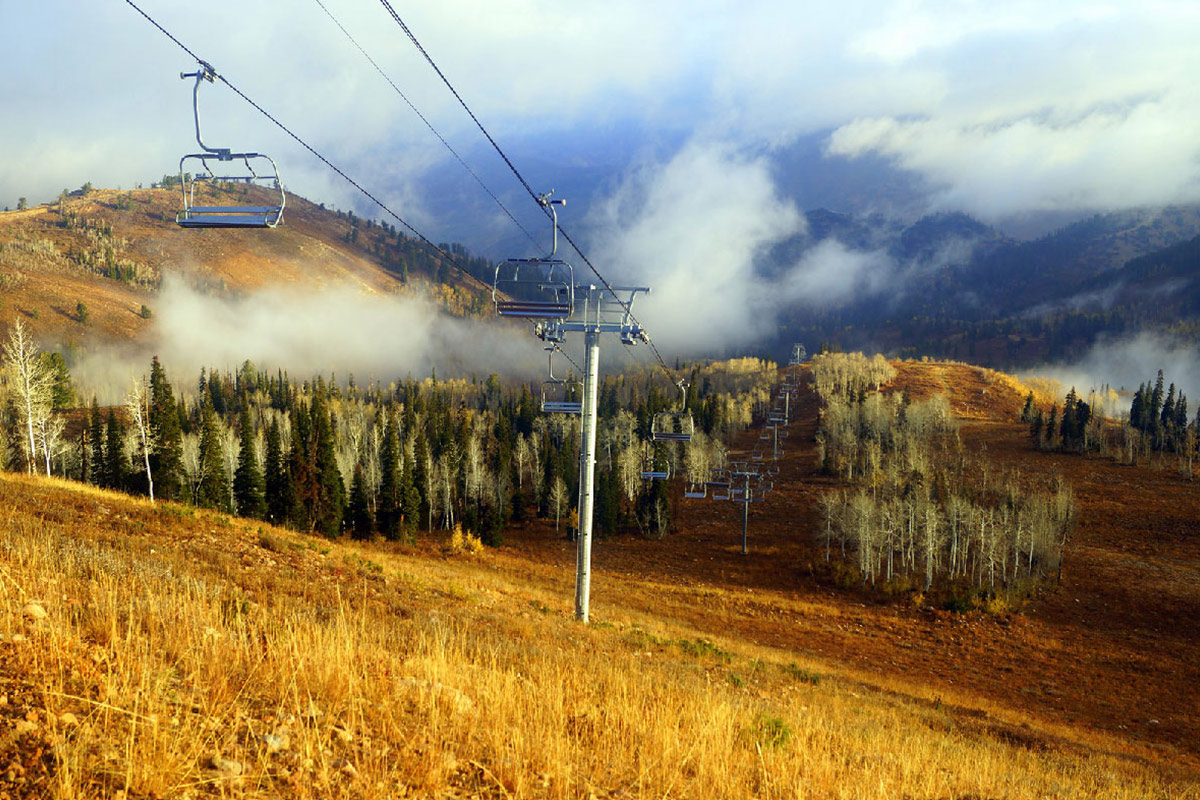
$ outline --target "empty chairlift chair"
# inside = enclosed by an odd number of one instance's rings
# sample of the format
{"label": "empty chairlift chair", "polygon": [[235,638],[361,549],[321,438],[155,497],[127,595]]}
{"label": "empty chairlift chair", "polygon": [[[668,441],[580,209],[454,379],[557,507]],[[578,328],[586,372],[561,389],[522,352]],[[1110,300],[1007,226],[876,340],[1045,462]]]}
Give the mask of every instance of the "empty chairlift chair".
{"label": "empty chairlift chair", "polygon": [[[264,154],[249,152],[234,152],[229,148],[211,148],[203,142],[198,109],[198,91],[202,81],[213,83],[217,75],[212,66],[202,61],[195,73],[181,73],[181,78],[194,77],[193,104],[197,142],[204,152],[184,155],[180,160],[179,172],[184,204],[176,219],[177,224],[186,228],[273,228],[281,223],[285,202],[285,194],[275,162]],[[198,186],[218,187],[230,183],[260,186],[278,193],[278,202],[273,204],[196,205],[196,190]],[[187,170],[191,164],[195,171]]]}
{"label": "empty chairlift chair", "polygon": [[561,320],[570,316],[574,309],[574,293],[573,268],[566,262],[555,257],[557,246],[557,217],[555,205],[565,205],[565,200],[550,200],[548,194],[539,197],[539,202],[548,209],[552,219],[553,231],[552,247],[549,255],[543,258],[509,259],[496,266],[493,285],[493,300],[498,314],[502,316],[539,320]]}
{"label": "empty chairlift chair", "polygon": [[675,411],[661,412],[655,415],[652,421],[651,439],[655,441],[674,441],[685,442],[690,441],[694,432],[694,422],[690,414],[687,410],[686,395],[687,384],[681,380],[678,385],[682,394],[682,401],[679,409]]}
{"label": "empty chairlift chair", "polygon": [[576,380],[559,379],[554,376],[552,363],[553,353],[557,348],[552,346],[545,349],[549,352],[549,360],[548,379],[542,383],[542,395],[541,410],[545,413],[581,414],[583,388],[582,383]]}
{"label": "empty chairlift chair", "polygon": [[641,473],[641,478],[645,480],[667,480],[671,477],[669,462],[664,460],[662,468],[657,465],[653,449],[648,447],[643,458],[643,465]]}

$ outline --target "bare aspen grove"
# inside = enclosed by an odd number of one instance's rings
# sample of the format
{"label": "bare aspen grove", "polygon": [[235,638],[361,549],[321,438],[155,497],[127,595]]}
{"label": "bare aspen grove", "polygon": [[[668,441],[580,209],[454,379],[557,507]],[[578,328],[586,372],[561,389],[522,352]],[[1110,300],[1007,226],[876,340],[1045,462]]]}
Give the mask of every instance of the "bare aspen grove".
{"label": "bare aspen grove", "polygon": [[949,591],[962,585],[992,597],[1028,587],[1028,582],[1048,575],[1061,565],[1063,545],[1077,516],[1072,490],[1060,482],[1043,486],[1014,470],[1000,471],[981,458],[968,456],[961,446],[958,424],[944,395],[913,403],[897,392],[886,395],[877,390],[895,372],[879,357],[821,355],[812,380],[823,401],[816,451],[822,468],[851,486],[821,497],[822,525],[819,534],[826,563],[836,558],[867,585]]}

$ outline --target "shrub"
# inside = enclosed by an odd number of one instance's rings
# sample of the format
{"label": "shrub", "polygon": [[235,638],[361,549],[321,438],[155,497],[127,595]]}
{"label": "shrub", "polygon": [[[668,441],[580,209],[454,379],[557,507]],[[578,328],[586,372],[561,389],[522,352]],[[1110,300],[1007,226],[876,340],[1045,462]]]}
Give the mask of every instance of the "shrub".
{"label": "shrub", "polygon": [[464,532],[461,525],[456,525],[450,540],[449,550],[452,555],[468,554],[475,555],[481,553],[484,548],[482,541],[476,536],[469,532]]}

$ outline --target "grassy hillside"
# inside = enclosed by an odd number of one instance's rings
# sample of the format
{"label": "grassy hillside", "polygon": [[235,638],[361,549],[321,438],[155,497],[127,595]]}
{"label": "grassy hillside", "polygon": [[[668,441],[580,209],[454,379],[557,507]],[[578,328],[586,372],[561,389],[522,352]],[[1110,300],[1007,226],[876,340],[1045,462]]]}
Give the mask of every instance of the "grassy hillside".
{"label": "grassy hillside", "polygon": [[[138,337],[150,324],[159,287],[171,276],[213,293],[234,293],[269,286],[304,286],[357,285],[370,292],[426,291],[435,283],[449,307],[461,313],[482,307],[481,284],[456,270],[424,245],[387,228],[326,209],[289,194],[282,227],[271,230],[184,230],[173,222],[181,203],[179,189],[96,190],[77,192],[60,202],[0,214],[0,325],[6,326],[20,316],[41,339],[52,344]],[[482,275],[484,264],[459,252],[459,262]],[[212,198],[217,203],[246,202],[258,190],[251,188],[246,196]],[[81,302],[87,314],[78,313]]]}
{"label": "grassy hillside", "polygon": [[[959,615],[874,601],[805,576],[817,496],[831,486],[813,467],[814,399],[803,397],[774,495],[751,513],[751,555],[736,556],[735,507],[708,501],[680,506],[680,532],[660,542],[622,536],[597,543],[591,627],[570,620],[573,548],[538,520],[506,532],[507,546],[473,555],[453,549],[446,533],[423,537],[415,547],[331,541],[169,504],[151,504],[59,481],[0,474],[0,516],[6,521],[0,573],[0,791],[14,797],[592,797],[1131,798],[1200,796],[1200,756],[1196,744],[1195,630],[1152,620],[1194,613],[1195,542],[1180,530],[1195,489],[1176,476],[1025,449],[1020,427],[1005,422],[1021,395],[1004,377],[959,365],[902,365],[894,388],[952,393],[968,446],[1070,473],[1085,514],[1062,584],[1037,600],[1026,615]],[[1140,527],[1119,500],[1153,495],[1162,526]]]}

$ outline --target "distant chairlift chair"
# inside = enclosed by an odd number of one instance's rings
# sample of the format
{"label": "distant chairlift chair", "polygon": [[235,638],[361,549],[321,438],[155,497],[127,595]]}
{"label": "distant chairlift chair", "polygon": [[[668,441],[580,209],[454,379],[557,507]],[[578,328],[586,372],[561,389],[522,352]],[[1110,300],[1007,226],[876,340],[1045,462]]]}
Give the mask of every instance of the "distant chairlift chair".
{"label": "distant chairlift chair", "polygon": [[[184,155],[180,161],[180,179],[185,207],[177,214],[176,223],[184,228],[273,228],[281,224],[285,201],[285,194],[275,162],[264,154],[248,152],[236,153],[227,148],[213,148],[203,143],[198,108],[198,90],[202,81],[213,82],[218,75],[211,66],[201,60],[199,69],[193,73],[181,73],[181,78],[194,77],[193,104],[197,141],[204,152]],[[196,185],[214,185],[231,182],[265,186],[279,192],[278,205],[250,205],[204,206],[195,204]],[[194,174],[187,171],[189,161],[199,162]],[[245,170],[233,169],[239,161]]]}
{"label": "distant chairlift chair", "polygon": [[682,394],[682,401],[680,407],[677,411],[661,412],[655,415],[652,421],[651,439],[655,441],[666,441],[687,442],[691,440],[694,432],[694,422],[687,408],[686,396],[687,384],[681,380],[678,384]]}
{"label": "distant chairlift chair", "polygon": [[668,480],[671,476],[669,462],[666,462],[664,467],[659,468],[656,463],[653,447],[647,447],[643,460],[643,467],[641,473],[641,478],[645,480]]}
{"label": "distant chairlift chair", "polygon": [[553,354],[557,347],[552,346],[546,348],[549,354],[548,379],[542,383],[542,393],[541,410],[545,413],[582,414],[582,399],[583,387],[581,381],[560,379],[554,376],[552,362]]}

